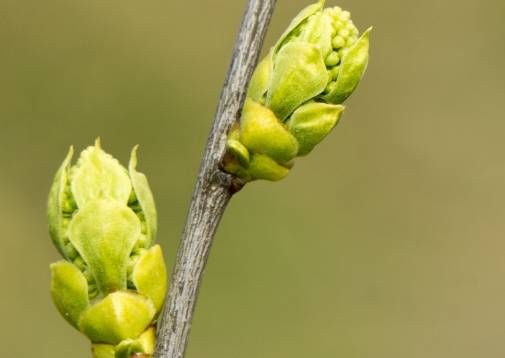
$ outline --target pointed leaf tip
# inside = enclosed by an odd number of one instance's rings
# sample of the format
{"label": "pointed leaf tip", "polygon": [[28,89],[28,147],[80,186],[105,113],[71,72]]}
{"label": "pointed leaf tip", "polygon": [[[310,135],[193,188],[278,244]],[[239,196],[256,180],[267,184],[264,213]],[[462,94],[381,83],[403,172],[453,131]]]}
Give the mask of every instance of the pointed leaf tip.
{"label": "pointed leaf tip", "polygon": [[125,168],[111,155],[107,153],[101,148],[99,140],[97,145],[89,147],[82,151],[78,161],[74,168],[71,185],[71,189],[78,206],[82,207],[88,202],[100,198],[111,198],[126,204],[131,191],[131,184]]}
{"label": "pointed leaf tip", "polygon": [[138,158],[137,154],[139,146],[138,144],[133,147],[130,155],[129,170],[131,171],[136,168],[138,162]]}
{"label": "pointed leaf tip", "polygon": [[128,170],[133,190],[142,210],[144,220],[145,220],[147,232],[146,233],[147,241],[145,247],[149,247],[154,242],[157,231],[157,215],[155,203],[147,178],[144,174],[136,170],[137,162],[137,151],[139,146],[137,144],[132,150]]}

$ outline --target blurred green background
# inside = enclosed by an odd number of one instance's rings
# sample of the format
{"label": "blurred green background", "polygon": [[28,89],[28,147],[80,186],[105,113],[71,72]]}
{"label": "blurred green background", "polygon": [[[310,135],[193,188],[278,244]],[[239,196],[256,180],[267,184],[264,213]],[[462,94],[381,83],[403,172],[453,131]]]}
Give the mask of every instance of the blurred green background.
{"label": "blurred green background", "polygon": [[[216,238],[201,293],[189,348],[188,358],[318,357],[375,358],[501,358],[505,356],[505,122],[503,104],[505,89],[505,2],[501,0],[351,1],[327,2],[350,10],[359,28],[374,24],[369,72],[348,105],[343,121],[334,132],[310,157],[298,160],[290,176],[281,183],[258,182],[246,187],[231,203]],[[160,238],[171,267],[184,221],[200,159],[246,0],[182,1],[86,0],[0,0],[0,224],[1,336],[2,351],[12,357],[89,357],[88,343],[59,316],[50,301],[48,264],[59,258],[46,233],[45,201],[52,178],[71,143],[79,150],[101,135],[103,147],[125,163],[132,145],[141,144],[139,168],[148,175],[157,200],[160,220]],[[271,46],[306,0],[279,0],[265,46]]]}

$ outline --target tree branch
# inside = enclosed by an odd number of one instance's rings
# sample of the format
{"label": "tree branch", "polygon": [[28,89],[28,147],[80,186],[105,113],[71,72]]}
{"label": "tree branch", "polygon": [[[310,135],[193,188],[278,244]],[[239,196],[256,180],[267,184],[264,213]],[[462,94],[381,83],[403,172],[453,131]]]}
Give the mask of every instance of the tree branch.
{"label": "tree branch", "polygon": [[155,358],[184,358],[194,310],[203,273],[216,229],[228,203],[233,194],[240,189],[243,184],[236,178],[221,171],[219,166],[225,152],[227,134],[231,126],[239,117],[246,95],[247,86],[258,60],[263,41],[275,4],[276,0],[249,0],[242,22],[233,53],[231,64],[224,84],[195,187],[185,227],[172,274],[171,283],[164,311],[159,325]]}

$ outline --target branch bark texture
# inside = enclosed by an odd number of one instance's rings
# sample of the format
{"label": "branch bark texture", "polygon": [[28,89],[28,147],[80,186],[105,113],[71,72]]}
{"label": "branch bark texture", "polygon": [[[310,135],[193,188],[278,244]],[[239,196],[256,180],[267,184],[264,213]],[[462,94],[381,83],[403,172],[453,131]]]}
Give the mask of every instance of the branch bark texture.
{"label": "branch bark texture", "polygon": [[193,194],[185,227],[172,274],[171,282],[164,311],[159,325],[155,358],[184,358],[199,289],[214,235],[220,220],[232,195],[241,187],[241,183],[234,177],[221,171],[219,166],[225,152],[227,134],[231,126],[239,116],[246,96],[247,87],[258,60],[264,38],[277,0],[249,0],[241,25],[228,72],[222,91]]}

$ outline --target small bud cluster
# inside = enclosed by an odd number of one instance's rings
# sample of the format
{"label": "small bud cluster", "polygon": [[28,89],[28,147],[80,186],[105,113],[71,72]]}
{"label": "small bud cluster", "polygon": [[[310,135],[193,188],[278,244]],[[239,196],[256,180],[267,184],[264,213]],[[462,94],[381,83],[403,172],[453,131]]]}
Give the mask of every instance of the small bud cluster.
{"label": "small bud cluster", "polygon": [[355,90],[365,71],[368,63],[369,29],[360,36],[350,17],[350,13],[338,7],[324,9],[324,0],[320,1],[304,9],[296,16],[267,56],[260,63],[253,74],[240,120],[232,129],[228,136],[227,152],[222,162],[223,169],[246,182],[258,179],[279,180],[286,176],[294,164],[293,159],[307,154],[330,133],[337,123],[344,109],[342,104]]}
{"label": "small bud cluster", "polygon": [[[82,152],[76,165],[68,168],[68,178],[63,184],[61,196],[61,248],[61,253],[68,261],[72,263],[82,272],[88,283],[88,293],[89,299],[94,299],[100,294],[94,277],[88,265],[70,241],[68,228],[73,218],[78,212],[78,207],[71,189],[72,178],[78,175],[81,167],[94,156],[96,156],[96,151],[101,149],[95,147],[89,147]],[[133,268],[142,254],[146,252],[149,244],[146,219],[142,208],[137,198],[135,191],[131,190],[127,205],[136,215],[140,221],[141,233],[136,242],[128,258],[128,268],[127,287],[130,289],[135,289],[135,285],[132,280],[132,276]],[[114,164],[120,166],[119,162],[108,153],[102,152],[103,160]],[[54,225],[51,229],[57,229]],[[59,236],[53,235],[55,238]]]}
{"label": "small bud cluster", "polygon": [[353,23],[350,17],[350,12],[344,11],[339,7],[324,9],[332,18],[333,29],[331,43],[333,51],[325,58],[325,64],[328,69],[329,77],[331,79],[326,88],[325,92],[328,93],[332,92],[337,86],[337,81],[340,69],[341,61],[346,55],[351,47],[355,44],[358,39],[359,32]]}
{"label": "small bud cluster", "polygon": [[166,290],[166,269],[160,245],[152,246],[156,232],[156,212],[152,195],[145,176],[136,171],[136,149],[133,150],[128,171],[121,166],[117,160],[103,151],[98,140],[95,145],[83,151],[76,165],[69,164],[73,153],[72,148],[57,173],[49,196],[48,211],[50,234],[55,245],[65,259],[51,265],[52,276],[51,293],[56,307],[67,321],[87,336],[93,343],[94,358],[130,357],[134,353],[152,354],[154,347],[154,322],[162,307]]}

